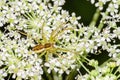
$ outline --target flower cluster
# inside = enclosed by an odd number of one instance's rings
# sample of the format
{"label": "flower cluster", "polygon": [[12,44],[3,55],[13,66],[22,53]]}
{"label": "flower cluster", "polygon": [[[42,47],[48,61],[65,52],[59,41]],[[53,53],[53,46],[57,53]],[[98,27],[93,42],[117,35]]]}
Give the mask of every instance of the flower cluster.
{"label": "flower cluster", "polygon": [[[64,10],[62,10],[61,5],[63,5],[65,1],[63,0],[53,0],[50,4],[49,0],[43,0],[45,1],[39,0],[23,0],[25,1],[20,0],[10,1],[4,0],[0,2],[2,3],[0,7],[1,10],[0,15],[1,13],[0,23],[0,27],[3,28],[0,35],[0,62],[1,69],[0,67],[1,73],[1,79],[6,77],[20,80],[21,79],[27,79],[40,80],[45,73],[46,72],[50,74],[53,69],[56,73],[58,72],[61,76],[65,71],[68,75],[69,74],[71,69],[73,69],[78,66],[76,64],[75,51],[71,49],[70,44],[71,46],[74,42],[79,40],[76,36],[72,31],[76,31],[77,29],[78,20],[81,18],[76,16],[74,12],[71,17],[68,12]],[[50,48],[48,46],[47,50],[45,47],[42,48],[46,50],[44,50],[41,52],[37,53],[31,49],[32,46],[32,48],[38,44],[42,44],[42,46],[47,43],[54,43],[54,47]],[[44,70],[49,69],[46,71]],[[43,56],[40,55],[43,54]]]}
{"label": "flower cluster", "polygon": [[117,67],[115,62],[109,62],[111,63],[107,63],[104,67],[96,67],[96,69],[91,71],[89,74],[82,75],[78,75],[77,78],[79,80],[89,80],[87,79],[94,80],[105,80],[110,79],[111,80],[115,80],[119,78],[119,76],[116,76],[117,72],[119,72],[119,69],[117,69],[117,71],[113,73],[113,69],[116,67]]}
{"label": "flower cluster", "polygon": [[[65,0],[0,0],[0,28],[3,30],[0,30],[0,79],[3,80],[6,78],[10,79],[23,80],[21,79],[38,80],[46,79],[53,80],[62,80],[64,73],[66,80],[70,80],[73,76],[74,79],[76,75],[72,75],[78,71],[80,74],[77,75],[76,79],[81,80],[88,80],[86,79],[95,80],[106,80],[110,79],[112,80],[120,78],[119,72],[120,60],[119,56],[120,50],[120,45],[118,40],[120,40],[120,29],[117,23],[120,22],[118,7],[119,9],[120,1],[118,0],[101,0],[97,1],[91,0],[91,3],[94,3],[96,7],[98,7],[97,11],[94,15],[98,14],[102,16],[97,28],[96,25],[98,19],[93,19],[87,27],[77,21],[81,19],[80,17],[76,17],[75,13],[69,14],[69,11],[63,10],[61,6],[65,4]],[[95,54],[99,55],[104,53],[104,51],[108,52],[108,55],[111,59],[100,66],[98,61],[93,59],[88,59],[89,54]],[[93,70],[90,70],[85,67],[83,63],[86,63],[94,68]],[[82,66],[87,72],[84,76],[79,70]],[[104,5],[108,4],[108,6],[105,13],[104,11],[103,13]]]}

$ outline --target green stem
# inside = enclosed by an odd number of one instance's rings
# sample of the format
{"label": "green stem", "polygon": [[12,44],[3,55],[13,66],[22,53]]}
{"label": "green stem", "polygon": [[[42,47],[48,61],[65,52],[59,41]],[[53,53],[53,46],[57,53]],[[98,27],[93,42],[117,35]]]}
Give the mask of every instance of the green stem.
{"label": "green stem", "polygon": [[116,80],[118,80],[120,78],[120,74],[118,75]]}
{"label": "green stem", "polygon": [[100,10],[98,8],[95,13],[91,22],[89,25],[91,27],[95,26],[98,19],[100,15]]}
{"label": "green stem", "polygon": [[53,76],[53,80],[59,80],[57,76],[57,73],[53,70],[52,69]]}
{"label": "green stem", "polygon": [[66,78],[66,80],[74,80],[75,77],[77,73],[78,73],[76,69],[73,69],[70,73]]}
{"label": "green stem", "polygon": [[[105,19],[103,16],[102,19],[99,21],[101,21],[99,25],[98,24],[98,29],[101,30],[103,28],[104,24],[103,22]],[[108,15],[108,12],[106,10],[105,15]]]}
{"label": "green stem", "polygon": [[54,70],[52,70],[53,78],[53,80],[62,80],[62,78],[61,74],[57,74]]}
{"label": "green stem", "polygon": [[63,80],[62,77],[62,75],[60,73],[59,76],[58,74],[59,80]]}
{"label": "green stem", "polygon": [[89,73],[91,72],[85,67],[83,63],[79,61],[82,67]]}
{"label": "green stem", "polygon": [[53,80],[49,73],[47,71],[46,67],[43,67],[45,73],[48,79],[49,80]]}
{"label": "green stem", "polygon": [[116,73],[119,72],[118,68],[114,73],[114,75],[118,74]]}
{"label": "green stem", "polygon": [[[93,30],[95,26],[100,15],[100,10],[98,8],[95,13],[91,22],[89,25],[89,27],[93,28]],[[92,30],[88,31],[88,34],[87,39],[91,37],[90,36],[94,33],[90,31]]]}
{"label": "green stem", "polygon": [[105,66],[111,59],[112,61],[112,58],[110,58],[102,64],[99,66],[101,67]]}

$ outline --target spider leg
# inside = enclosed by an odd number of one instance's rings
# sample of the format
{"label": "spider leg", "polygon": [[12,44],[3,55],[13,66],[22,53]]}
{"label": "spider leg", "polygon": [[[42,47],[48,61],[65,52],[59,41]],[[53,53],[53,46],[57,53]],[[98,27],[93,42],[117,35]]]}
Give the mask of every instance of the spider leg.
{"label": "spider leg", "polygon": [[61,30],[62,26],[63,28],[65,23],[61,23],[63,24],[59,24],[57,28],[51,32],[50,36],[50,40],[48,41],[53,42],[54,42],[55,38],[54,36],[57,34],[59,34],[57,33]]}
{"label": "spider leg", "polygon": [[18,30],[16,30],[17,32],[23,35],[28,36],[27,33],[22,32]]}
{"label": "spider leg", "polygon": [[[75,28],[64,28],[63,30],[59,30],[59,31],[55,33],[53,30],[54,34],[53,36],[53,33],[51,33],[50,42],[54,41],[54,43],[57,39],[57,37],[62,35],[65,31],[77,29]],[[56,29],[56,31],[57,31],[57,30]]]}
{"label": "spider leg", "polygon": [[38,43],[38,39],[36,39],[32,37],[26,33],[18,30],[16,30],[17,32],[28,37],[29,38],[33,39],[34,40]]}
{"label": "spider leg", "polygon": [[43,57],[41,56],[45,55],[46,51],[44,49],[44,51],[40,53],[39,57]]}
{"label": "spider leg", "polygon": [[58,33],[54,36],[55,38],[62,35],[65,31],[70,30],[74,30],[76,28],[65,28],[62,30],[58,32],[60,33]]}
{"label": "spider leg", "polygon": [[42,38],[44,42],[44,44],[47,43],[47,39],[44,32],[44,24],[43,22],[42,29]]}
{"label": "spider leg", "polygon": [[72,50],[65,48],[55,48],[56,51],[65,52],[74,52]]}
{"label": "spider leg", "polygon": [[61,56],[57,53],[62,52],[66,52],[64,53],[68,52],[72,53],[70,52],[74,53],[75,53],[75,52],[71,50],[66,48],[61,48],[53,47],[48,50],[49,52],[58,56]]}
{"label": "spider leg", "polygon": [[48,57],[49,53],[50,52],[46,51],[45,60],[48,61]]}

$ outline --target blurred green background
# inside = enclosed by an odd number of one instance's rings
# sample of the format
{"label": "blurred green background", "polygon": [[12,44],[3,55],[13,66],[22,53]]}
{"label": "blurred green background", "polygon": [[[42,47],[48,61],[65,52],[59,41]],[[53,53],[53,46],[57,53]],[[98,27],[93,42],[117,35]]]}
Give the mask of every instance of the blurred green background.
{"label": "blurred green background", "polygon": [[75,12],[76,14],[76,16],[81,16],[81,18],[80,22],[84,23],[84,25],[88,25],[90,22],[91,21],[96,9],[96,7],[88,1],[86,0],[66,0],[66,2],[64,6],[63,5],[63,9],[64,9],[70,12],[70,13]]}

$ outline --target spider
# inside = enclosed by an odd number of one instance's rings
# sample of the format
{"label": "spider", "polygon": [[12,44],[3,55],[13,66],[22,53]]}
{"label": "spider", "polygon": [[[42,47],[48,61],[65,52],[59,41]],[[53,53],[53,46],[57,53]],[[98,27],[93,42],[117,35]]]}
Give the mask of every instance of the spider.
{"label": "spider", "polygon": [[[55,53],[56,55],[56,52],[71,52],[71,50],[64,48],[59,47],[59,48],[54,46],[57,44],[55,44],[57,41],[59,36],[63,34],[63,33],[68,30],[72,30],[76,29],[72,27],[73,28],[69,27],[71,28],[65,27],[64,28],[64,24],[62,25],[60,25],[54,30],[50,33],[50,36],[48,40],[47,39],[44,32],[44,27],[43,25],[41,29],[42,33],[42,38],[44,42],[43,43],[39,43],[33,47],[32,46],[32,51],[34,51],[36,53],[41,53],[40,56],[42,56],[46,53],[45,57],[46,55],[47,57],[49,53]],[[27,34],[18,30],[17,30],[19,33],[27,36]],[[34,40],[36,40],[35,38]],[[37,40],[36,42],[38,42]],[[58,54],[57,55],[58,57]]]}

